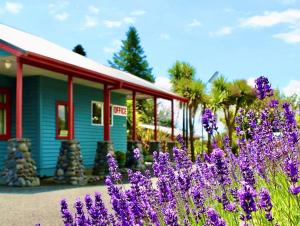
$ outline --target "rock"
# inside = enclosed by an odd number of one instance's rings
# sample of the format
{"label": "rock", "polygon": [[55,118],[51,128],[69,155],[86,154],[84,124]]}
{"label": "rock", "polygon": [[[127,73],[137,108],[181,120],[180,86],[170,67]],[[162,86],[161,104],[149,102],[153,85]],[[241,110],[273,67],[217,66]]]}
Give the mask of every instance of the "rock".
{"label": "rock", "polygon": [[17,164],[16,166],[16,170],[20,170],[23,169],[23,165],[21,164]]}
{"label": "rock", "polygon": [[28,152],[28,147],[26,143],[19,143],[19,148],[18,149],[22,152]]}
{"label": "rock", "polygon": [[56,171],[56,175],[59,176],[59,177],[64,175],[64,173],[63,169],[59,169]]}
{"label": "rock", "polygon": [[79,142],[75,140],[70,140],[72,141],[62,141],[59,155],[57,159],[57,165],[56,169],[55,174],[56,175],[55,180],[59,180],[59,181],[75,185],[78,185],[78,181],[84,181],[85,178],[84,173],[84,168],[83,164],[82,159]]}
{"label": "rock", "polygon": [[22,187],[24,187],[26,184],[26,182],[24,178],[23,177],[19,177],[18,180],[18,185]]}
{"label": "rock", "polygon": [[22,158],[21,159],[17,159],[15,160],[17,164],[21,164],[26,163],[26,159]]}

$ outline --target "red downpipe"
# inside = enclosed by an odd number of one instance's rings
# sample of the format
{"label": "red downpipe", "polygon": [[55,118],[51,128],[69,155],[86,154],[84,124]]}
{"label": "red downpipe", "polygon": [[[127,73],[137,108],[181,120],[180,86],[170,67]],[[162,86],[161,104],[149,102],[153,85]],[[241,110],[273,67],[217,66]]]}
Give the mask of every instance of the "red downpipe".
{"label": "red downpipe", "polygon": [[172,98],[171,103],[171,140],[174,141],[174,101]]}
{"label": "red downpipe", "polygon": [[154,140],[157,141],[157,98],[155,95],[154,100]]}
{"label": "red downpipe", "polygon": [[74,106],[73,101],[74,103],[73,94],[73,76],[68,76],[68,106],[69,112],[68,116],[69,128],[69,139],[72,140],[74,139]]}
{"label": "red downpipe", "polygon": [[23,64],[20,59],[21,58],[17,57],[16,61],[16,137],[17,139],[21,139],[23,135],[22,126],[22,110],[23,102],[22,104],[23,94],[23,73],[22,68],[23,70]]}
{"label": "red downpipe", "polygon": [[133,91],[132,96],[132,140],[135,141],[136,139],[136,93],[137,92]]}
{"label": "red downpipe", "polygon": [[110,91],[107,84],[104,85],[104,91],[103,89],[104,95],[104,141],[110,141]]}

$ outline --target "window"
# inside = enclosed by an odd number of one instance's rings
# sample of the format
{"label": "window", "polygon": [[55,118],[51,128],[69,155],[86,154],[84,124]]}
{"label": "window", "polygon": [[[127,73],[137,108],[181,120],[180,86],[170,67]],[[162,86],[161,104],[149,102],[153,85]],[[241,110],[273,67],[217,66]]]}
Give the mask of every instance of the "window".
{"label": "window", "polygon": [[6,140],[10,138],[10,98],[10,94],[9,90],[4,88],[0,88],[0,140]]}
{"label": "window", "polygon": [[67,139],[69,134],[69,130],[68,113],[68,103],[66,102],[58,101],[56,104],[56,135],[57,139]]}
{"label": "window", "polygon": [[[104,107],[103,102],[96,101],[92,101],[91,104],[91,121],[92,125],[103,125],[104,115]],[[113,105],[110,105],[110,124],[112,127],[113,123]]]}

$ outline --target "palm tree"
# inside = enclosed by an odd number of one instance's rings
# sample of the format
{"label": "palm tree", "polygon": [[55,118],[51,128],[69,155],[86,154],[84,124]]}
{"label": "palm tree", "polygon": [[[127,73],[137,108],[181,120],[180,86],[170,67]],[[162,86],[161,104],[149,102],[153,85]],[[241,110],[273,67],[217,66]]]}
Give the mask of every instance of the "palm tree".
{"label": "palm tree", "polygon": [[207,96],[205,94],[205,87],[204,83],[200,80],[195,80],[195,74],[196,72],[194,67],[189,64],[185,62],[176,61],[176,62],[169,70],[170,77],[173,91],[179,94],[188,99],[189,119],[189,131],[190,145],[192,161],[195,161],[194,138],[194,131],[195,119],[196,113],[200,105],[204,103],[207,99]]}
{"label": "palm tree", "polygon": [[254,101],[255,101],[256,97],[254,90],[249,86],[245,80],[236,80],[232,82],[227,82],[223,76],[220,77],[213,81],[211,92],[211,105],[215,112],[219,109],[223,111],[225,123],[230,141],[230,145],[232,145],[232,140],[234,129],[235,122],[235,118],[240,108],[245,108],[246,112]]}

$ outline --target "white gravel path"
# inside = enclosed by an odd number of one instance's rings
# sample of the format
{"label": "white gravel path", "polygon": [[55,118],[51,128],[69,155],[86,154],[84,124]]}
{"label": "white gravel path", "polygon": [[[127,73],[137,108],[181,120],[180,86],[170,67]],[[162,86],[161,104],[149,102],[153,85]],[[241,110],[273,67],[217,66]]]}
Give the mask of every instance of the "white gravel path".
{"label": "white gravel path", "polygon": [[33,188],[13,188],[2,186],[0,186],[0,226],[32,226],[39,222],[43,226],[58,226],[63,225],[60,214],[60,201],[62,198],[66,198],[70,208],[74,213],[73,205],[77,197],[84,199],[85,194],[89,194],[93,196],[95,191],[101,192],[105,205],[109,206],[109,197],[107,193],[106,187],[102,185],[79,187],[73,187],[61,186],[55,185],[57,186],[45,186]]}

